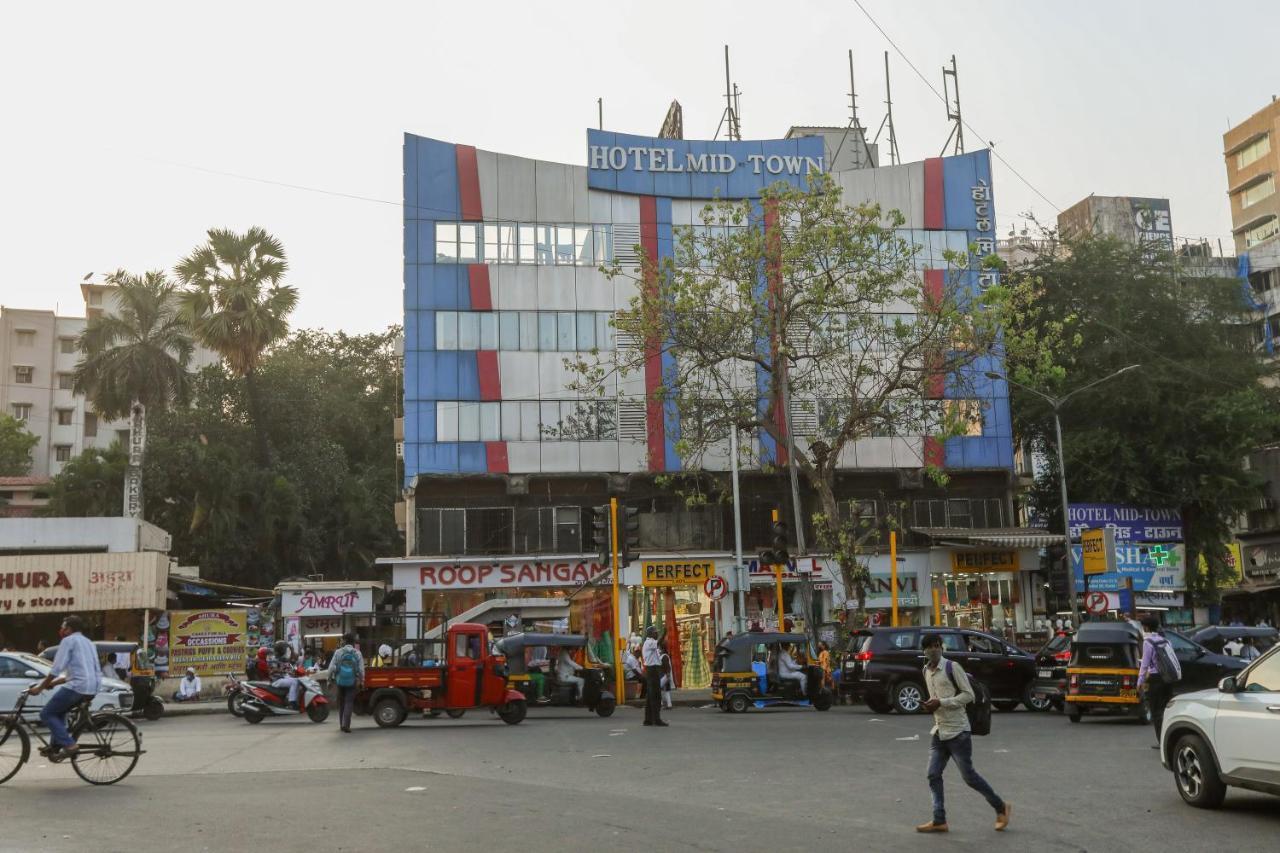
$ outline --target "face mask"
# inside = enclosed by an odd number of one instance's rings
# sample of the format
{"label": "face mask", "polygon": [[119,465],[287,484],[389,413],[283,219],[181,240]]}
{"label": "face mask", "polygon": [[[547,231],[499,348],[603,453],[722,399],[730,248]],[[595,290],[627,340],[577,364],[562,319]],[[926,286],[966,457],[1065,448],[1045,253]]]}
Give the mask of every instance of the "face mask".
{"label": "face mask", "polygon": [[925,651],[926,658],[931,664],[935,664],[939,663],[942,657],[942,648],[934,646],[936,647],[931,647]]}

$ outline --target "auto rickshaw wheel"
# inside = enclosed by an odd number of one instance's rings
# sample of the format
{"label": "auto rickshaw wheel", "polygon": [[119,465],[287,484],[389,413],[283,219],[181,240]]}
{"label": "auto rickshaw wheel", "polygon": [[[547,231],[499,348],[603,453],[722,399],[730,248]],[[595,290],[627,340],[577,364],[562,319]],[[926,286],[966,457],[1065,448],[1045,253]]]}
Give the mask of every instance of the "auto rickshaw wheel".
{"label": "auto rickshaw wheel", "polygon": [[750,706],[750,702],[749,697],[741,693],[735,693],[726,701],[727,710],[732,713],[743,713],[747,711]]}
{"label": "auto rickshaw wheel", "polygon": [[159,719],[163,716],[165,709],[163,703],[156,697],[152,697],[145,705],[143,711],[143,717],[149,721],[154,721]]}
{"label": "auto rickshaw wheel", "polygon": [[527,703],[522,700],[508,702],[497,711],[498,715],[503,722],[512,725],[518,724],[524,720],[527,712]]}
{"label": "auto rickshaw wheel", "polygon": [[815,709],[819,711],[826,711],[830,709],[834,703],[834,698],[830,690],[823,688],[816,694],[812,704]]}
{"label": "auto rickshaw wheel", "polygon": [[465,712],[465,709],[447,709],[445,712],[450,719],[458,719],[464,716]]}
{"label": "auto rickshaw wheel", "polygon": [[616,708],[616,701],[611,698],[607,699],[601,699],[594,710],[599,717],[604,718],[611,716]]}
{"label": "auto rickshaw wheel", "polygon": [[1083,715],[1083,711],[1075,704],[1069,704],[1067,711],[1067,716],[1071,723],[1079,723]]}
{"label": "auto rickshaw wheel", "polygon": [[407,709],[398,699],[391,697],[384,697],[376,702],[372,710],[372,715],[378,727],[397,727],[407,718]]}

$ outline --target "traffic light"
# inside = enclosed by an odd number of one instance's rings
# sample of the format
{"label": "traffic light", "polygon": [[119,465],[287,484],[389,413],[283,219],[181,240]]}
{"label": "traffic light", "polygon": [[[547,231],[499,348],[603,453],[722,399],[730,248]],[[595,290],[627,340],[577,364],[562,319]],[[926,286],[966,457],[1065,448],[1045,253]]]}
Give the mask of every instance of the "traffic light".
{"label": "traffic light", "polygon": [[776,520],[772,525],[772,531],[771,548],[761,552],[759,558],[762,565],[787,565],[790,561],[790,555],[788,549],[788,529],[786,523]]}
{"label": "traffic light", "polygon": [[592,530],[592,544],[598,556],[600,566],[611,566],[612,549],[610,527],[610,505],[606,504],[593,507]]}
{"label": "traffic light", "polygon": [[619,529],[620,566],[625,567],[629,566],[633,558],[638,557],[639,537],[639,507],[619,506]]}

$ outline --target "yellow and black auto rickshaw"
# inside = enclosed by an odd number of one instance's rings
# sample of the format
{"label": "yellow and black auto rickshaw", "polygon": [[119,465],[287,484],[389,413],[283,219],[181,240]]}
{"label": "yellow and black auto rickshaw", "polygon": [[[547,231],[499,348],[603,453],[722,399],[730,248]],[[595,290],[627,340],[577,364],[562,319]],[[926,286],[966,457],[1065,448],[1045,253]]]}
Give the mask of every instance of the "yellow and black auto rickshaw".
{"label": "yellow and black auto rickshaw", "polygon": [[[712,697],[723,711],[735,713],[778,705],[812,707],[820,711],[827,711],[833,704],[833,693],[824,683],[825,672],[814,663],[810,638],[802,633],[748,632],[725,639],[717,646],[712,675]],[[785,654],[798,668],[788,678],[781,665]],[[802,673],[803,679],[794,676]]]}
{"label": "yellow and black auto rickshaw", "polygon": [[1141,630],[1126,622],[1085,622],[1074,636],[1071,648],[1071,659],[1066,670],[1067,691],[1065,697],[1066,712],[1071,722],[1078,723],[1084,713],[1096,711],[1130,714],[1138,723],[1149,724],[1152,716],[1148,704],[1137,688],[1142,648]]}

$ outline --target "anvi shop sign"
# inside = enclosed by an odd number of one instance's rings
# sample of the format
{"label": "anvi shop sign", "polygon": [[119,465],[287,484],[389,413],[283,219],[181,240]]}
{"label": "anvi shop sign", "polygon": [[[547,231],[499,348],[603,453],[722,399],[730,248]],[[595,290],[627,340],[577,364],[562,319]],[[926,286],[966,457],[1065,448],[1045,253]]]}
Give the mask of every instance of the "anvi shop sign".
{"label": "anvi shop sign", "polygon": [[608,568],[594,561],[531,561],[435,562],[394,566],[393,571],[393,588],[431,590],[556,587],[576,587],[594,581],[608,582],[611,578]]}

